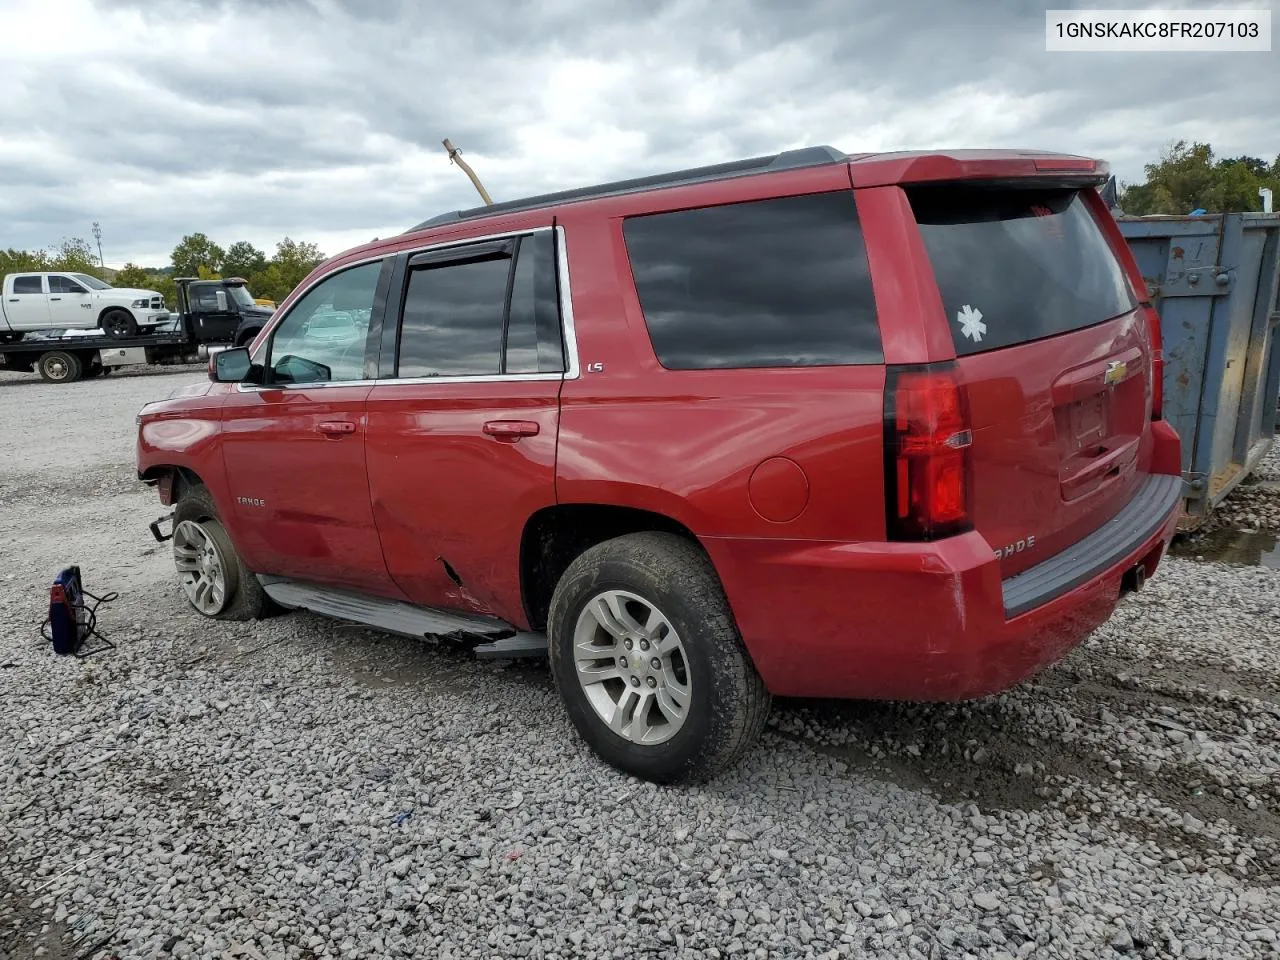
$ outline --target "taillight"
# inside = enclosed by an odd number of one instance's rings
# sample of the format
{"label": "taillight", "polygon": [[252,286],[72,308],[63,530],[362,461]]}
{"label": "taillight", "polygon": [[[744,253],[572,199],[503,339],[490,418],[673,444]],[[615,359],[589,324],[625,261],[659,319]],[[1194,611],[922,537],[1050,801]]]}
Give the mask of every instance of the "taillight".
{"label": "taillight", "polygon": [[1145,311],[1149,333],[1151,357],[1149,376],[1152,402],[1151,419],[1156,420],[1162,419],[1164,362],[1163,358],[1161,325],[1159,315],[1154,307],[1147,305]]}
{"label": "taillight", "polygon": [[973,440],[966,393],[956,377],[953,363],[913,367],[888,367],[885,394],[885,444],[887,529],[890,540],[933,540],[971,529],[971,449]]}

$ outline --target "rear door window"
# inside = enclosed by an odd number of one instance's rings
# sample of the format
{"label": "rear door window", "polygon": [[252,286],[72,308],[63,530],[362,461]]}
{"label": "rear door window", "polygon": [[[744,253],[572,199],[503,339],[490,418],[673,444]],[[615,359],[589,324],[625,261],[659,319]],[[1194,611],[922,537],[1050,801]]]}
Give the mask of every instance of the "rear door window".
{"label": "rear door window", "polygon": [[635,217],[624,221],[624,237],[643,314],[658,361],[669,369],[743,368],[880,363],[883,358],[867,259],[851,190],[757,201]]}
{"label": "rear door window", "polygon": [[556,291],[553,237],[549,230],[509,240],[427,252],[412,259],[400,326],[397,376],[401,378],[492,377],[504,375],[559,373],[565,369]]}
{"label": "rear door window", "polygon": [[43,294],[42,277],[38,276],[19,276],[14,279],[12,292],[15,294]]}
{"label": "rear door window", "polygon": [[948,185],[909,189],[908,195],[932,265],[958,355],[967,355],[1037,340],[1094,325],[1131,311],[1137,305],[1124,272],[1079,191],[1002,189]]}

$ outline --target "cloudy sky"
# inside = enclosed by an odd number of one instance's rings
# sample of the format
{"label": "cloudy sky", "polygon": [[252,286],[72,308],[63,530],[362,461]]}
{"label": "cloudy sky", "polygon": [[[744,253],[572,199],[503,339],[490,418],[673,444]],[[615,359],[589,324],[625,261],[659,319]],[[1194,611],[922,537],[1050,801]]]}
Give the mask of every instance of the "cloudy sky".
{"label": "cloudy sky", "polygon": [[[1220,154],[1275,157],[1280,148],[1276,108],[1280,52],[1223,54],[1046,54],[1044,9],[1070,5],[999,0],[924,3],[907,0],[537,0],[145,0],[0,0],[0,247],[47,247],[101,223],[107,264],[164,264],[182,234],[200,230],[224,245],[245,238],[270,251],[282,235],[318,242],[327,253],[398,231],[439,211],[477,204],[471,186],[439,146],[446,135],[460,146],[496,200],[819,143],[853,151],[951,146],[1038,147],[1106,157],[1123,179],[1141,179],[1142,166],[1174,138],[1209,141]],[[1237,0],[1232,6],[1274,8],[1277,1]]]}

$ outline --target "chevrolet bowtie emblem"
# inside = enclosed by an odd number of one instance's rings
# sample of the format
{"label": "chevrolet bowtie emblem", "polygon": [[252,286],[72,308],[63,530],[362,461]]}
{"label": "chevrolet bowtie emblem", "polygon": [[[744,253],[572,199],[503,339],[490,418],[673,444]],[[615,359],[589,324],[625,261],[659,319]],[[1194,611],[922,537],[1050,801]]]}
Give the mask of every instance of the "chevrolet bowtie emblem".
{"label": "chevrolet bowtie emblem", "polygon": [[1120,361],[1113,361],[1109,363],[1104,375],[1104,383],[1110,387],[1124,380],[1127,374],[1127,363]]}

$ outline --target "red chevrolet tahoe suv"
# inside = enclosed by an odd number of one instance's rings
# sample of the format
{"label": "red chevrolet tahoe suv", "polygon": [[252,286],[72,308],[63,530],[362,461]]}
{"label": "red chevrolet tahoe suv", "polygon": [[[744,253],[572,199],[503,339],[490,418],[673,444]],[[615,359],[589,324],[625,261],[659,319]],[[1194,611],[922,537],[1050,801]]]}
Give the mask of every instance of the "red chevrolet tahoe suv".
{"label": "red chevrolet tahoe suv", "polygon": [[173,509],[173,558],[190,603],[205,616],[260,618],[272,607],[302,608],[415,636],[454,636],[495,657],[545,653],[572,724],[602,759],[628,772],[663,782],[705,777],[740,757],[764,727],[771,695],[952,701],[1000,691],[1065,655],[1154,571],[1175,529],[1181,496],[1179,438],[1162,418],[1159,324],[1131,255],[1096,191],[1107,167],[1088,158],[1017,151],[846,155],[822,146],[452,213],[330,259],[295,289],[251,346],[216,354],[208,383],[141,411],[137,467]]}

